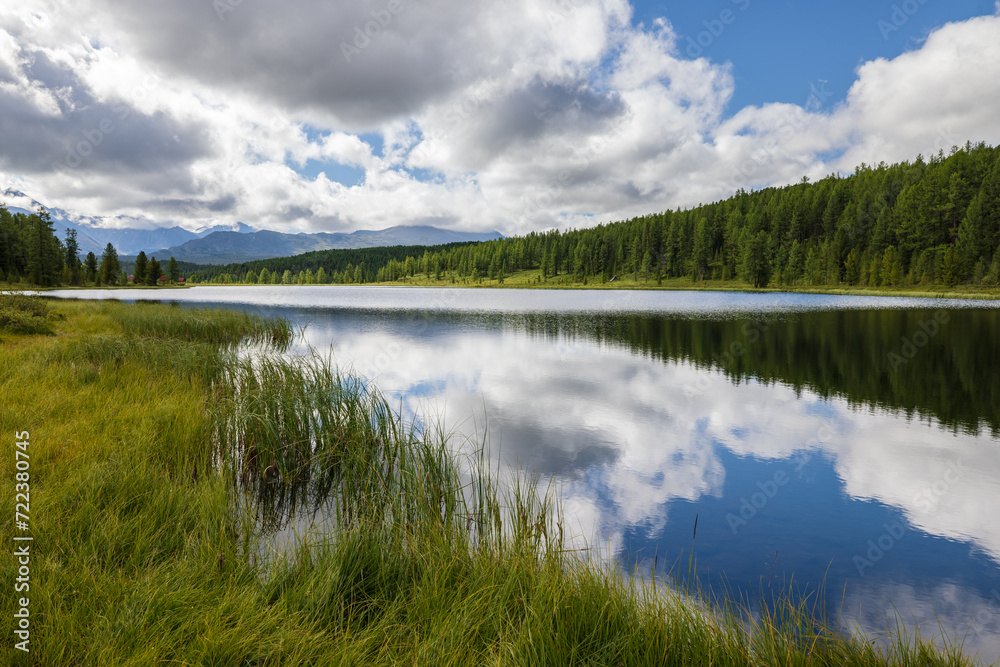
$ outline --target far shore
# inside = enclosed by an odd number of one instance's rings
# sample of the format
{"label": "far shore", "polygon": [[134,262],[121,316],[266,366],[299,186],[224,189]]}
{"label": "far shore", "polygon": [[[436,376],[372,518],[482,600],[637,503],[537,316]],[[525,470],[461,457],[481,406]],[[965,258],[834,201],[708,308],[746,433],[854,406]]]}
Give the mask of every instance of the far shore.
{"label": "far shore", "polygon": [[[496,280],[484,280],[480,282],[453,282],[422,278],[380,283],[304,285],[296,284],[268,284],[267,287],[291,287],[314,286],[337,287],[419,287],[430,288],[587,290],[684,291],[764,293],[788,293],[890,297],[930,298],[976,300],[1000,300],[1000,287],[945,287],[941,286],[861,288],[846,286],[835,287],[815,286],[783,286],[755,288],[732,281],[694,281],[682,279],[665,280],[661,285],[653,281],[611,281],[604,283],[561,282],[557,279],[539,282],[531,277],[516,275],[500,283]],[[182,290],[203,286],[244,288],[260,286],[252,283],[189,283],[184,285],[144,286],[74,286],[25,288],[18,285],[0,286],[0,289],[28,289],[41,292],[60,290],[80,290],[99,289],[119,291],[145,291]]]}

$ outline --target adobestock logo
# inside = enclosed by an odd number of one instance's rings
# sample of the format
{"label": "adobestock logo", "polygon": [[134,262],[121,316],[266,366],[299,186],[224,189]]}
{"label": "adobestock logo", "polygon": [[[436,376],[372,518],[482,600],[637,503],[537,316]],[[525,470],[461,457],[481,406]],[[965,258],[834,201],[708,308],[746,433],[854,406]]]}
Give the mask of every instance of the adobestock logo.
{"label": "adobestock logo", "polygon": [[867,541],[868,550],[862,555],[855,555],[853,561],[859,576],[864,576],[865,570],[875,565],[895,546],[905,533],[905,527],[898,521],[883,524],[885,532],[876,539]]}
{"label": "adobestock logo", "polygon": [[[705,29],[698,33],[694,38],[688,36],[685,54],[691,58],[698,58],[724,33],[727,27],[732,25],[736,22],[738,15],[731,9],[721,10],[717,18],[703,21],[702,24]],[[740,11],[746,11],[750,6],[752,0],[732,0],[733,4],[738,6]]]}
{"label": "adobestock logo", "polygon": [[742,498],[738,513],[727,513],[726,520],[734,535],[738,534],[739,529],[747,525],[777,494],[780,488],[788,484],[790,479],[786,471],[780,470],[775,472],[771,480],[757,483],[758,491],[747,497]]}
{"label": "adobestock logo", "polygon": [[928,0],[906,0],[900,4],[893,4],[891,13],[887,19],[880,19],[876,24],[884,40],[888,41],[891,35],[899,30],[909,22],[910,18],[917,14],[923,5],[927,4]]}
{"label": "adobestock logo", "polygon": [[395,17],[402,13],[409,3],[402,0],[389,0],[385,8],[380,10],[373,10],[370,15],[373,19],[354,27],[354,38],[352,43],[342,41],[339,45],[347,63],[351,63],[353,58],[359,55],[371,44],[373,39],[392,24]]}

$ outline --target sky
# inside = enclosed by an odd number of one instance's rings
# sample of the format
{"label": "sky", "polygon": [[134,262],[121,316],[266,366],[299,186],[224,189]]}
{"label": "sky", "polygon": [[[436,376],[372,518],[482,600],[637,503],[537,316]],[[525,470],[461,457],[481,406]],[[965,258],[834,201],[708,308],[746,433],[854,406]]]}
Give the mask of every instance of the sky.
{"label": "sky", "polygon": [[509,234],[586,226],[723,199],[736,192],[853,172],[858,164],[910,160],[969,142],[1000,142],[1000,0],[805,1],[711,0],[702,2],[599,0],[362,0],[346,4],[311,0],[136,0],[132,2],[25,0],[0,7],[0,185],[76,215],[110,216],[107,225],[178,225],[191,229],[238,222],[285,232],[350,231],[413,224]]}

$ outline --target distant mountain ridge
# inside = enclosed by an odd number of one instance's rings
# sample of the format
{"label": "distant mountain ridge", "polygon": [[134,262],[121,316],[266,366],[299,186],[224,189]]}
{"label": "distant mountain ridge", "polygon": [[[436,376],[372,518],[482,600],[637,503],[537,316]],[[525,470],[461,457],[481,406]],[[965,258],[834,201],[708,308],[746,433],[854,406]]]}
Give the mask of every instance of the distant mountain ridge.
{"label": "distant mountain ridge", "polygon": [[[92,252],[99,256],[110,241],[123,259],[128,260],[143,250],[148,256],[174,257],[178,260],[200,264],[222,264],[289,256],[321,250],[392,246],[438,245],[456,242],[483,241],[502,238],[498,232],[475,233],[457,232],[426,225],[396,226],[381,230],[361,230],[350,233],[310,233],[291,234],[266,230],[258,230],[241,222],[231,225],[221,225],[193,232],[181,227],[156,227],[148,220],[118,216],[114,218],[86,216],[71,221],[67,212],[57,208],[46,207],[52,217],[57,236],[65,238],[65,229],[76,229],[81,254]],[[19,191],[8,189],[3,194],[3,200],[15,200],[6,208],[13,212],[34,213],[41,203]],[[109,220],[119,225],[124,221],[135,221],[136,227],[104,227]]]}
{"label": "distant mountain ridge", "polygon": [[[216,226],[193,232],[181,227],[157,227],[147,220],[125,216],[117,216],[113,218],[98,216],[84,216],[71,221],[66,210],[45,206],[51,216],[57,236],[65,240],[66,228],[76,230],[81,254],[92,252],[99,256],[109,241],[121,255],[135,255],[142,251],[158,251],[221,231],[246,233],[258,230],[243,223]],[[5,207],[12,212],[33,213],[43,204],[19,191],[7,189],[0,198],[0,202],[13,199],[14,203]],[[116,227],[102,226],[111,221],[118,225],[132,223],[136,226]]]}
{"label": "distant mountain ridge", "polygon": [[479,233],[457,232],[424,225],[396,226],[381,230],[361,230],[350,233],[338,233],[288,234],[271,231],[261,231],[245,233],[218,231],[201,238],[188,241],[165,251],[179,260],[202,264],[223,264],[298,255],[308,252],[337,249],[354,249],[370,247],[440,245],[457,242],[484,241],[503,238],[498,232]]}

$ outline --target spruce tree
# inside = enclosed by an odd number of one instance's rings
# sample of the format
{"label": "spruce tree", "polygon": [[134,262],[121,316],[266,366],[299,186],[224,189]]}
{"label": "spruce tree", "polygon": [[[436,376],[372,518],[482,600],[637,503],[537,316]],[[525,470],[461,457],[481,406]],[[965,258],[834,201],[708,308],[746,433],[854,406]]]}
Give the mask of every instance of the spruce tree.
{"label": "spruce tree", "polygon": [[44,207],[39,207],[36,213],[28,217],[27,254],[27,273],[29,281],[34,284],[44,286],[56,285],[61,279],[63,265],[61,244],[55,234],[50,215]]}
{"label": "spruce tree", "polygon": [[103,252],[100,267],[100,279],[102,284],[107,285],[113,285],[117,283],[121,269],[118,254],[112,243],[109,242]]}
{"label": "spruce tree", "polygon": [[145,284],[149,286],[155,286],[159,284],[159,279],[163,274],[162,267],[154,255],[149,261],[146,271],[145,280]]}
{"label": "spruce tree", "polygon": [[138,285],[145,284],[145,280],[148,263],[148,258],[143,250],[140,252],[136,258],[133,275],[133,284]]}
{"label": "spruce tree", "polygon": [[756,288],[765,288],[770,282],[770,263],[767,257],[767,240],[765,231],[759,231],[746,242],[741,265],[741,275],[743,280],[751,284]]}
{"label": "spruce tree", "polygon": [[960,273],[960,278],[968,278],[974,265],[981,257],[985,261],[1000,241],[1000,160],[998,160],[984,181],[979,191],[969,205],[964,218],[958,230],[958,242]]}
{"label": "spruce tree", "polygon": [[84,261],[84,275],[87,282],[94,284],[98,283],[98,262],[96,257],[93,252],[88,252],[88,253]]}
{"label": "spruce tree", "polygon": [[77,237],[77,231],[73,229],[67,228],[66,231],[65,252],[66,250],[65,264],[68,270],[69,282],[73,285],[79,285],[83,278],[83,268],[79,256],[79,247]]}

